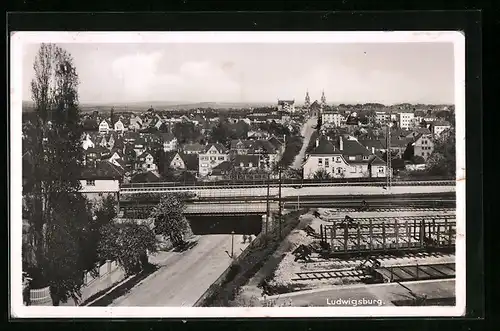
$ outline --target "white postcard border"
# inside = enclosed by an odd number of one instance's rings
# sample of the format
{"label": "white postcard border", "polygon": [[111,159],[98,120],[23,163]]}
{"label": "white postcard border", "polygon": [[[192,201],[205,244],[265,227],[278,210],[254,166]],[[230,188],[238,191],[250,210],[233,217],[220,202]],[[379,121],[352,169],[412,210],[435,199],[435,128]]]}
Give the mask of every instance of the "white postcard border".
{"label": "white postcard border", "polygon": [[[465,36],[459,31],[423,31],[419,32],[396,31],[392,32],[15,32],[11,33],[10,72],[11,85],[10,90],[10,126],[11,130],[10,177],[10,277],[11,317],[32,318],[100,318],[153,318],[164,317],[176,318],[245,317],[393,317],[416,316],[460,316],[465,313],[466,271],[465,240],[465,101]],[[221,308],[169,307],[58,307],[24,306],[22,300],[22,253],[22,202],[22,160],[21,156],[22,108],[22,69],[23,45],[42,42],[59,43],[395,43],[448,42],[454,44],[455,78],[456,150],[456,172],[457,176],[456,195],[457,203],[456,216],[457,220],[456,251],[456,306],[452,307],[253,307]]]}

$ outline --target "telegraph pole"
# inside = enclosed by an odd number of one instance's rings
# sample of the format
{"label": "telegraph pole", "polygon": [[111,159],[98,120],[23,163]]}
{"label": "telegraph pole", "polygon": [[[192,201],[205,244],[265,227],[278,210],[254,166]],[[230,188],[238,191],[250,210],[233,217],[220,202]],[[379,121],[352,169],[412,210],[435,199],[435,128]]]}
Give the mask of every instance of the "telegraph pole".
{"label": "telegraph pole", "polygon": [[278,201],[279,213],[278,217],[279,231],[279,237],[281,240],[282,232],[282,228],[281,230],[282,224],[282,204],[281,197],[282,179],[282,175],[281,177],[282,172],[281,165],[278,165],[279,177],[279,194]]}
{"label": "telegraph pole", "polygon": [[266,209],[266,215],[265,232],[267,236],[268,228],[268,223],[270,215],[270,205],[269,201],[270,189],[270,173],[268,173],[267,184],[267,190]]}
{"label": "telegraph pole", "polygon": [[387,151],[386,156],[387,154],[387,167],[386,184],[387,190],[390,190],[392,183],[392,162],[391,141],[391,126],[392,108],[389,112],[389,120],[387,124],[387,132],[386,136],[387,142],[386,140]]}

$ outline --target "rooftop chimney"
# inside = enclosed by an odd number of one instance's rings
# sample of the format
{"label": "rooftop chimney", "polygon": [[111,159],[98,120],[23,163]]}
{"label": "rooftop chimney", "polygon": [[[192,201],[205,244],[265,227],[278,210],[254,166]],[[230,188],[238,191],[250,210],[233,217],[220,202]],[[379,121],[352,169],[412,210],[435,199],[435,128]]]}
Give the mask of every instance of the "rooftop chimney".
{"label": "rooftop chimney", "polygon": [[371,150],[373,155],[374,153],[375,155],[375,147],[372,146]]}
{"label": "rooftop chimney", "polygon": [[343,140],[342,136],[339,136],[339,150],[342,151],[343,151]]}
{"label": "rooftop chimney", "polygon": [[319,145],[319,138],[317,138],[316,141],[316,147],[320,146]]}

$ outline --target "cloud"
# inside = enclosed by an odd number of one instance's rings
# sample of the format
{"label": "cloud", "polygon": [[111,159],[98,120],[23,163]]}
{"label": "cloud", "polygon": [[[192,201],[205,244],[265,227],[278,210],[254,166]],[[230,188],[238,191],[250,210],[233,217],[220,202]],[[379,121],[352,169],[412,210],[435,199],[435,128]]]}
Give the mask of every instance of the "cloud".
{"label": "cloud", "polygon": [[146,54],[136,54],[122,57],[114,61],[112,65],[113,74],[123,92],[123,98],[128,99],[142,99],[147,98],[155,100],[167,100],[208,101],[216,101],[237,99],[240,92],[240,86],[231,76],[228,68],[209,61],[191,61],[182,63],[176,71],[162,74],[161,61],[164,55],[160,52]]}

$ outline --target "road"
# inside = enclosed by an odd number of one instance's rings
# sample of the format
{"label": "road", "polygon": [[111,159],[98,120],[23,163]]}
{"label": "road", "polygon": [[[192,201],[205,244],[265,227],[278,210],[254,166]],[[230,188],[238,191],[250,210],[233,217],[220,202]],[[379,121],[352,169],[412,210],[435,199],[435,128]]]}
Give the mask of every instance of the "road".
{"label": "road", "polygon": [[[181,253],[171,252],[162,252],[156,256],[150,257],[150,261],[160,266],[157,271],[131,289],[129,293],[115,300],[110,306],[151,306],[192,307],[213,282],[222,274],[230,264],[231,260],[226,251],[231,252],[231,235],[206,235],[198,238],[197,245],[187,251]],[[234,235],[234,250],[236,255],[249,244],[241,244],[242,237]]]}
{"label": "road", "polygon": [[304,156],[308,145],[312,134],[315,130],[314,127],[317,123],[317,119],[316,117],[312,117],[305,123],[302,129],[301,134],[304,138],[303,143],[303,145],[300,151],[296,157],[292,165],[292,168],[297,169],[302,169],[302,165]]}

